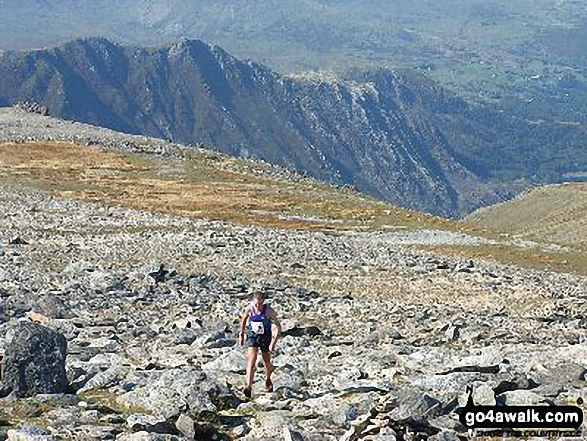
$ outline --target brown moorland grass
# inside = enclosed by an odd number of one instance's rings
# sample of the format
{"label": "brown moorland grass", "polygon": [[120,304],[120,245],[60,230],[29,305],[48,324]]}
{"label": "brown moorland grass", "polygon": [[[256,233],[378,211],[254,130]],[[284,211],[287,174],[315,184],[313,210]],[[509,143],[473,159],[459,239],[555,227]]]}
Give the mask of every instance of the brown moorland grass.
{"label": "brown moorland grass", "polygon": [[529,239],[541,242],[553,243],[579,250],[587,251],[587,183],[566,183],[558,185],[552,185],[536,188],[507,202],[478,210],[466,218],[466,222],[474,226],[488,228],[505,232],[520,238]]}
{"label": "brown moorland grass", "polygon": [[18,144],[6,143],[0,145],[0,178],[50,191],[57,195],[74,199],[99,202],[152,211],[246,224],[313,230],[338,231],[353,229],[374,229],[386,224],[411,228],[433,228],[454,229],[456,224],[444,219],[391,206],[353,192],[339,189],[310,179],[297,182],[261,176],[262,168],[267,166],[220,156],[207,156],[196,150],[184,160],[134,154],[118,153],[60,142]]}
{"label": "brown moorland grass", "polygon": [[[346,231],[370,231],[392,228],[416,229],[431,228],[461,232],[493,238],[500,238],[499,231],[484,224],[452,221],[396,207],[349,190],[344,190],[310,179],[298,181],[263,176],[263,171],[271,166],[195,150],[181,160],[158,156],[114,152],[62,142],[0,143],[0,182],[16,183],[50,192],[57,196],[169,214],[232,222],[239,224],[326,232],[335,234]],[[504,263],[587,274],[587,263],[582,254],[545,252],[539,249],[526,249],[504,244],[496,247],[437,246],[425,249],[471,258],[479,258]]]}

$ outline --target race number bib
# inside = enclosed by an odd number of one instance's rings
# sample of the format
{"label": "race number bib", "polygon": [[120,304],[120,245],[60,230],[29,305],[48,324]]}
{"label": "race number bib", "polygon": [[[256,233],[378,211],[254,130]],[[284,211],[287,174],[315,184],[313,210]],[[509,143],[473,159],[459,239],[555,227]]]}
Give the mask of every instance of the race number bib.
{"label": "race number bib", "polygon": [[263,334],[264,334],[264,326],[263,322],[256,322],[252,321],[251,324],[251,328],[253,332],[254,333],[258,335]]}

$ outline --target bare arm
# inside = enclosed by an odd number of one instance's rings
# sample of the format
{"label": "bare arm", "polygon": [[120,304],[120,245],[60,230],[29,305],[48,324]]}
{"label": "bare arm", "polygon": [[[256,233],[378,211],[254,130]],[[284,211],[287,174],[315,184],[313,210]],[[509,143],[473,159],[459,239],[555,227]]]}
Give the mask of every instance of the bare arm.
{"label": "bare arm", "polygon": [[281,333],[282,327],[277,317],[277,313],[270,307],[267,312],[267,317],[272,323],[272,341],[276,341],[279,337]]}
{"label": "bare arm", "polygon": [[242,315],[239,332],[239,341],[242,345],[244,341],[245,332],[248,321],[248,320],[250,313],[250,306],[248,306],[245,310],[244,314]]}

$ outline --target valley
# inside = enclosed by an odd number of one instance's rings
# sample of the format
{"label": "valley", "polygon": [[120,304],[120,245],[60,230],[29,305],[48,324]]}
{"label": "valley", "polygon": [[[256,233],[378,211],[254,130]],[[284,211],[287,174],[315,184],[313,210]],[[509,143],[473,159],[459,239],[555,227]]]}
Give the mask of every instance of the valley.
{"label": "valley", "polygon": [[548,121],[529,121],[501,112],[497,108],[468,102],[417,72],[406,70],[352,70],[340,77],[309,75],[283,76],[257,63],[237,59],[218,47],[196,40],[181,40],[165,47],[143,48],[121,46],[104,39],[93,38],[74,41],[60,47],[28,52],[7,52],[0,56],[0,104],[38,103],[52,116],[98,125],[123,132],[166,139],[170,141],[212,149],[238,157],[264,160],[340,186],[345,185],[382,200],[411,209],[453,218],[465,215],[478,208],[510,198],[530,186],[561,181],[565,176],[587,170],[585,151],[587,132],[584,126]]}

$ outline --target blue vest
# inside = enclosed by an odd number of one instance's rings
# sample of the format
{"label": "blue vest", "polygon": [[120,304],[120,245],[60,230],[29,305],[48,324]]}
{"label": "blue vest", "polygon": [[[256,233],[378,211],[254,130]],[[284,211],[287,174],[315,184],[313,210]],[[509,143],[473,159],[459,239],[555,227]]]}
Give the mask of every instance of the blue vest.
{"label": "blue vest", "polygon": [[253,330],[252,329],[251,322],[262,322],[266,333],[271,331],[271,321],[267,318],[266,313],[269,305],[263,305],[261,311],[258,311],[254,305],[252,305],[251,314],[249,317],[249,329]]}

